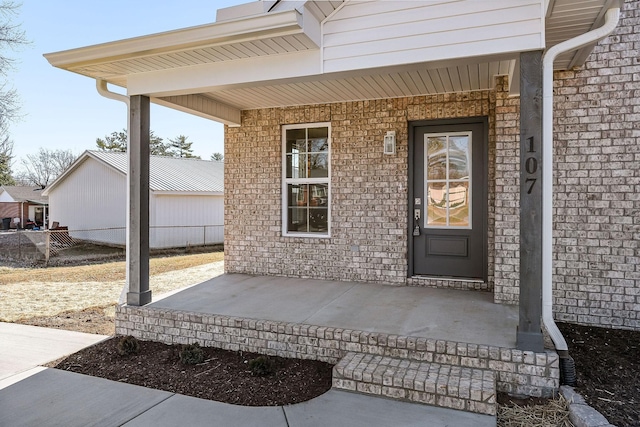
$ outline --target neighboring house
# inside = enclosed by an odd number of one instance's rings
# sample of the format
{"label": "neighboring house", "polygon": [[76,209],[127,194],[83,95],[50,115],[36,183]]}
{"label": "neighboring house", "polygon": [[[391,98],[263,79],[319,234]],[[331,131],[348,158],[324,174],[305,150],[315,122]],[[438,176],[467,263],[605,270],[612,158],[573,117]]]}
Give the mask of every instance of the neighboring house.
{"label": "neighboring house", "polygon": [[11,228],[25,227],[28,224],[41,226],[46,225],[48,214],[48,198],[44,195],[42,187],[26,186],[0,186],[0,216],[3,220],[2,229],[8,223]]}
{"label": "neighboring house", "polygon": [[[45,55],[52,65],[96,79],[104,96],[107,83],[127,88],[134,147],[146,139],[151,102],[225,123],[225,272],[491,291],[496,304],[520,304],[516,351],[492,351],[497,360],[523,359],[522,350],[537,352],[544,361],[541,316],[564,363],[568,360],[566,343],[551,318],[585,324],[640,329],[640,227],[639,39],[640,0],[606,0],[310,1],[261,1],[219,10],[216,23]],[[128,306],[122,309],[123,316],[153,315],[135,308],[151,301],[142,270],[130,265]],[[512,391],[529,381],[513,369],[500,377],[502,390]],[[557,365],[550,364],[544,384],[553,389],[557,384]],[[136,167],[147,165],[148,157],[131,150],[128,159]],[[130,226],[140,223],[143,214],[132,211]],[[144,188],[144,182],[131,175],[131,188]],[[542,60],[563,47],[551,64]],[[447,343],[445,359],[457,350]]]}
{"label": "neighboring house", "polygon": [[[223,180],[224,164],[220,162],[152,156],[150,171],[150,185],[149,218],[151,230],[150,243],[151,248],[165,248],[218,243],[223,243],[224,215]],[[71,237],[109,244],[124,245],[126,240],[127,182],[126,178],[127,158],[126,153],[94,151],[85,151],[71,166],[46,189],[50,202],[51,222],[68,227]]]}

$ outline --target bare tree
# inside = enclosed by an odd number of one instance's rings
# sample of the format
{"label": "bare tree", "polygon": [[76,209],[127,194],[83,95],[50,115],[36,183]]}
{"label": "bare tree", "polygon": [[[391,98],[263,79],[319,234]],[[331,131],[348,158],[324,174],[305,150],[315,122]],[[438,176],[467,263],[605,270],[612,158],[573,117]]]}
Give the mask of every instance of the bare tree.
{"label": "bare tree", "polygon": [[11,167],[13,159],[13,143],[9,135],[9,123],[19,117],[19,99],[16,90],[8,86],[6,79],[8,73],[13,67],[14,59],[6,54],[7,49],[15,52],[20,46],[27,44],[25,33],[18,25],[13,23],[13,19],[17,14],[21,4],[7,0],[1,0],[0,5],[0,74],[3,78],[0,84],[0,184],[10,185],[15,183],[12,174]]}
{"label": "bare tree", "polygon": [[48,185],[67,169],[75,160],[76,156],[69,150],[49,150],[41,147],[36,154],[30,154],[26,156],[26,159],[22,159],[23,172],[19,176],[20,179],[26,181],[31,185],[39,186],[44,189]]}
{"label": "bare tree", "polygon": [[3,134],[5,135],[0,135],[0,185],[15,185],[15,181],[12,176],[11,166],[13,159],[13,141],[9,139],[9,135]]}
{"label": "bare tree", "polygon": [[[6,77],[9,70],[13,68],[14,59],[4,53],[8,50],[16,51],[19,47],[27,44],[26,36],[24,32],[18,24],[14,24],[12,20],[17,14],[21,4],[13,1],[3,0],[0,3],[0,75]],[[6,135],[8,122],[16,118],[19,110],[19,102],[16,90],[9,87],[6,82],[0,83],[0,130],[2,138]]]}

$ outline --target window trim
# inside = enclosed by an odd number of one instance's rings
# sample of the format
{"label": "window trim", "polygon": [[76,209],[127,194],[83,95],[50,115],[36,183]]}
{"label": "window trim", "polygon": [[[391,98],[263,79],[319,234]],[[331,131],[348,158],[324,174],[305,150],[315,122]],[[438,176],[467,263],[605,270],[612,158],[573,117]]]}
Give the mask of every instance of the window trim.
{"label": "window trim", "polygon": [[[331,210],[332,196],[331,161],[332,147],[331,122],[317,122],[315,123],[306,123],[283,125],[281,128],[281,154],[282,158],[281,167],[282,182],[281,191],[281,206],[282,236],[286,237],[325,238],[331,237]],[[328,149],[327,174],[327,178],[287,178],[287,170],[286,131],[292,129],[299,129],[320,128],[325,126],[328,132],[327,143]],[[288,231],[288,198],[287,186],[290,184],[326,184],[327,184],[328,193],[327,200],[327,228],[326,232],[296,232]]]}

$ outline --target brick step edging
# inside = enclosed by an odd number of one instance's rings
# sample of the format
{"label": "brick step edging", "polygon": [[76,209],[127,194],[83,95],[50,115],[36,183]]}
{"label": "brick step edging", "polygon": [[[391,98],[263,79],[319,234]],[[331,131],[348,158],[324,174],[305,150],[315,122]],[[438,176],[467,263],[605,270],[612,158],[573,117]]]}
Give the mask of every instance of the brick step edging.
{"label": "brick step edging", "polygon": [[496,382],[495,373],[489,370],[395,358],[369,354],[348,352],[333,368],[333,388],[405,400],[453,409],[490,415],[496,415]]}

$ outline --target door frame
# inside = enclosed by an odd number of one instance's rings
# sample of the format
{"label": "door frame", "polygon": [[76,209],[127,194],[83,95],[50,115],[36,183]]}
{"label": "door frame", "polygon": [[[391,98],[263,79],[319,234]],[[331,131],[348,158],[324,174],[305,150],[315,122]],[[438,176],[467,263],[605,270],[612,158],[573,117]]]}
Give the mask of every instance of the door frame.
{"label": "door frame", "polygon": [[[408,174],[407,227],[408,245],[407,250],[408,262],[407,277],[410,278],[414,276],[414,253],[413,222],[414,180],[415,142],[415,129],[419,127],[428,126],[438,126],[472,124],[481,124],[483,128],[484,146],[482,151],[483,155],[483,173],[486,185],[479,189],[474,187],[474,191],[481,191],[482,195],[482,234],[484,243],[482,256],[483,260],[483,279],[486,283],[488,279],[488,197],[489,177],[488,173],[489,121],[487,116],[476,116],[474,117],[411,121],[408,124]],[[451,280],[466,280],[458,278],[449,278],[443,275],[442,279]],[[473,165],[474,168],[478,166]]]}

